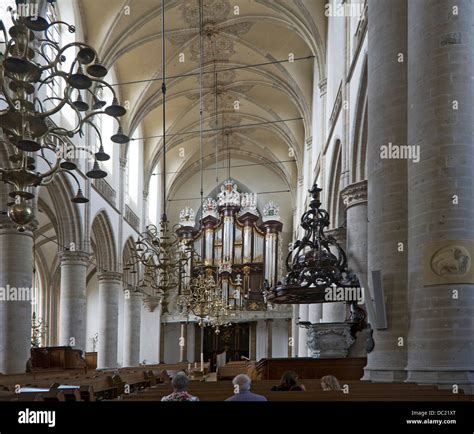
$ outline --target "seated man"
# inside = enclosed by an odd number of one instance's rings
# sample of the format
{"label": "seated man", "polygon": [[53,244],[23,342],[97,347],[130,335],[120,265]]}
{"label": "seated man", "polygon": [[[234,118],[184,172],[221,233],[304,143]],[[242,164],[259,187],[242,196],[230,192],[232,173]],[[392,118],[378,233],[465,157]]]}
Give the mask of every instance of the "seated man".
{"label": "seated man", "polygon": [[163,397],[160,401],[199,401],[198,397],[191,395],[187,392],[189,381],[185,373],[180,371],[172,380],[173,392],[169,395]]}
{"label": "seated man", "polygon": [[234,386],[234,395],[226,399],[226,401],[267,401],[266,397],[250,392],[251,384],[251,379],[247,375],[243,374],[239,374],[234,378],[232,382]]}

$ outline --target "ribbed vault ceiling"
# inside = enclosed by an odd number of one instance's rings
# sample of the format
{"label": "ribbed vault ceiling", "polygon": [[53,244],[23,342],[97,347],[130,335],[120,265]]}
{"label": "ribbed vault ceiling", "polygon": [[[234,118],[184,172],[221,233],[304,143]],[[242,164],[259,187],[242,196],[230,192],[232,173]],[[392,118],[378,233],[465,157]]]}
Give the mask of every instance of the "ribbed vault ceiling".
{"label": "ribbed vault ceiling", "polygon": [[[296,161],[273,165],[276,176],[285,178],[289,188],[294,189],[298,169],[301,165],[304,140],[311,135],[311,118],[313,71],[321,71],[325,31],[324,0],[203,0],[203,25],[204,71],[203,86],[204,128],[209,129],[297,118],[302,120],[230,129],[220,132],[209,132],[204,135],[205,165],[213,165],[216,140],[221,154],[227,153],[227,135],[232,157],[264,163],[288,160],[290,147],[294,149]],[[130,105],[126,120],[130,134],[140,125],[145,149],[145,173],[149,174],[160,160],[162,152],[162,139],[162,135],[161,52],[161,0],[81,0],[82,21],[87,42],[98,49],[103,63],[114,67],[117,81],[124,84],[118,87],[121,99]],[[170,172],[180,172],[170,177],[168,184],[172,190],[199,170],[199,109],[199,76],[191,74],[199,72],[199,0],[165,0],[165,27],[167,91],[166,115],[167,143],[167,157]],[[229,70],[235,66],[255,65],[288,58],[291,53],[295,58],[315,56],[305,60]],[[234,101],[238,101],[239,109],[235,109]],[[151,78],[159,78],[155,81],[145,81]]]}

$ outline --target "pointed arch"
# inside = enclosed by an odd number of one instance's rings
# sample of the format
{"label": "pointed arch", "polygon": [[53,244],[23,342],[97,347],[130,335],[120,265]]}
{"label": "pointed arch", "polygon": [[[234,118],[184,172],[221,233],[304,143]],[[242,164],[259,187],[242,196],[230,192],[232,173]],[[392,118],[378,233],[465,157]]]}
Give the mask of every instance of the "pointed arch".
{"label": "pointed arch", "polygon": [[[122,255],[122,262],[125,266],[133,255],[135,251],[135,244],[133,238],[129,237],[126,241],[123,248]],[[123,274],[123,281],[125,285],[137,286],[138,282],[138,273],[135,273],[131,270],[124,269]]]}
{"label": "pointed arch", "polygon": [[92,223],[91,230],[92,239],[91,243],[97,263],[98,272],[113,271],[118,271],[118,263],[115,238],[111,223],[107,213],[102,209],[94,218]]}

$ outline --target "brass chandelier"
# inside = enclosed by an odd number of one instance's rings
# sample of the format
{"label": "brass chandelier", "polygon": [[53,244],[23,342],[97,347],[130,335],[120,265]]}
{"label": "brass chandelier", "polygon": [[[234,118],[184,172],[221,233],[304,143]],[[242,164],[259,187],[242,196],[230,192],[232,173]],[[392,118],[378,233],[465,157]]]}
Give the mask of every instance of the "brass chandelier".
{"label": "brass chandelier", "polygon": [[221,327],[230,325],[233,310],[231,305],[225,299],[220,282],[216,281],[212,268],[203,266],[201,264],[194,268],[195,276],[188,280],[188,284],[184,286],[183,290],[178,299],[178,305],[181,309],[181,313],[187,315],[194,315],[199,318],[199,324],[202,328],[206,325],[212,326],[218,335]]}
{"label": "brass chandelier", "polygon": [[184,314],[188,315],[193,314],[199,318],[199,325],[209,324],[209,317],[215,309],[215,306],[219,299],[217,291],[217,286],[211,269],[205,269],[201,268],[198,274],[190,279],[189,284],[185,286],[183,292],[179,297],[178,304]]}
{"label": "brass chandelier", "polygon": [[163,300],[165,295],[171,290],[179,287],[185,273],[185,267],[192,256],[192,250],[189,244],[185,241],[180,241],[169,228],[169,223],[167,219],[162,219],[160,223],[160,229],[154,225],[148,225],[145,231],[140,234],[135,244],[135,249],[124,268],[132,273],[138,273],[141,267],[143,270],[143,276],[138,283],[138,290],[151,300]]}
{"label": "brass chandelier", "polygon": [[[29,201],[35,198],[34,188],[51,183],[56,174],[63,173],[70,175],[77,183],[77,192],[71,201],[75,203],[89,202],[82,193],[78,179],[73,172],[78,169],[74,156],[84,151],[93,161],[93,168],[86,173],[87,178],[103,178],[108,174],[100,168],[99,161],[106,161],[111,157],[104,152],[100,130],[93,121],[96,116],[105,114],[114,118],[118,124],[117,133],[110,138],[114,143],[126,143],[130,140],[122,131],[119,118],[126,114],[126,109],[119,104],[114,89],[103,79],[108,71],[100,62],[96,50],[83,42],[74,42],[61,47],[51,35],[51,28],[65,26],[71,34],[75,32],[75,27],[62,21],[51,22],[40,16],[22,16],[20,12],[10,9],[13,25],[7,33],[0,20],[0,29],[3,33],[5,47],[0,54],[0,133],[3,132],[2,146],[8,145],[10,166],[0,168],[0,179],[11,186],[8,215],[21,232],[34,218],[33,208]],[[74,145],[70,139],[84,136],[86,124],[96,132],[100,146],[96,153],[84,147]],[[68,108],[74,112],[73,127],[69,128],[56,125],[52,118]],[[63,91],[61,96],[48,96],[46,89],[59,82]],[[107,88],[112,94],[112,103],[106,107],[107,103],[97,95]],[[70,67],[66,70],[65,61],[70,59]]]}

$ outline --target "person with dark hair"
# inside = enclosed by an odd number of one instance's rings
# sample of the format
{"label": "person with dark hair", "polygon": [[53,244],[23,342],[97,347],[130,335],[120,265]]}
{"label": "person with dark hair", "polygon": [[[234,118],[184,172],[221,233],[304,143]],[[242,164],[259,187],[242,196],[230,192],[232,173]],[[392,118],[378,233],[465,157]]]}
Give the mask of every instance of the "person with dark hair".
{"label": "person with dark hair", "polygon": [[188,393],[187,391],[189,382],[188,378],[184,372],[178,372],[172,380],[173,392],[169,395],[163,397],[160,401],[199,401],[199,398]]}
{"label": "person with dark hair", "polygon": [[292,371],[287,371],[282,376],[280,384],[272,387],[270,391],[306,391],[305,386],[299,383],[298,376],[296,372]]}

